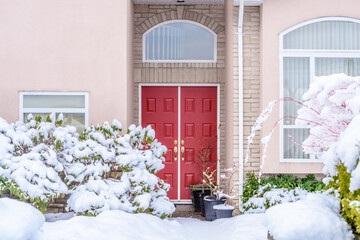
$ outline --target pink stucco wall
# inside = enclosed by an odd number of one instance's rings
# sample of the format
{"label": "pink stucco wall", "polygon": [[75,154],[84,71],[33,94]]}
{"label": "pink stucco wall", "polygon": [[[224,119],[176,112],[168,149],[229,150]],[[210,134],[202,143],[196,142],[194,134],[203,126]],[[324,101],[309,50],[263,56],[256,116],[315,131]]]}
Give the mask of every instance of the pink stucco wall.
{"label": "pink stucco wall", "polygon": [[[360,8],[360,1],[356,0],[268,0],[264,0],[261,10],[261,75],[262,107],[267,106],[268,102],[279,98],[280,94],[279,78],[279,34],[288,28],[304,21],[316,18],[330,16],[340,16],[356,18],[360,18],[359,10]],[[264,173],[271,173],[287,172],[298,173],[320,173],[322,169],[322,164],[288,163],[280,163],[279,144],[279,132],[277,128],[271,140],[264,166]],[[265,125],[262,135],[267,135],[274,124],[279,117],[279,108],[277,107],[270,118]]]}
{"label": "pink stucco wall", "polygon": [[89,91],[89,124],[107,121],[117,118],[125,125],[131,124],[133,115],[132,110],[132,90],[132,67],[133,21],[132,0],[88,0],[84,1],[64,0],[0,0],[0,116],[11,122],[18,120],[19,116],[19,91]]}

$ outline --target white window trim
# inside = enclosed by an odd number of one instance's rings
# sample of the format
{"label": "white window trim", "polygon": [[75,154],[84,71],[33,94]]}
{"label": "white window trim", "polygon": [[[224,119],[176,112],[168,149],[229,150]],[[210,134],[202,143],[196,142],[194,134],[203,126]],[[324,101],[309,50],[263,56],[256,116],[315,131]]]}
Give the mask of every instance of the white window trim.
{"label": "white window trim", "polygon": [[[217,34],[212,30],[206,26],[194,21],[188,20],[170,20],[158,24],[152,27],[145,32],[142,37],[142,61],[145,63],[216,63],[217,61]],[[196,25],[206,30],[211,33],[214,37],[214,59],[210,60],[146,60],[146,46],[145,42],[147,34],[148,34],[155,29],[164,25],[171,23],[180,23],[178,22],[182,22],[191,24]]]}
{"label": "white window trim", "polygon": [[[318,22],[327,21],[345,21],[352,22],[360,24],[360,20],[359,19],[344,17],[323,17],[306,21],[293,26],[285,30],[279,34],[279,46],[280,54],[279,52],[280,78],[280,99],[284,98],[283,91],[283,61],[284,57],[305,57],[309,58],[310,66],[310,83],[314,80],[315,74],[315,58],[360,58],[360,50],[338,50],[300,49],[283,49],[283,39],[286,34],[296,29],[304,26],[310,24]],[[283,157],[284,147],[283,149],[284,139],[284,129],[297,128],[305,128],[300,126],[292,125],[284,125],[282,120],[280,123],[280,162],[285,163],[317,163],[322,162],[313,155],[311,155],[309,159],[287,159]],[[284,117],[283,116],[283,103],[281,100],[280,105],[280,118]]]}
{"label": "white window trim", "polygon": [[[89,123],[89,115],[88,92],[25,92],[21,91],[20,93],[19,112],[19,119],[24,122],[24,113],[84,113],[85,117],[85,128],[88,127]],[[62,95],[60,96],[69,95],[80,95],[85,97],[85,107],[83,108],[24,108],[23,105],[24,96],[26,96],[27,95]]]}

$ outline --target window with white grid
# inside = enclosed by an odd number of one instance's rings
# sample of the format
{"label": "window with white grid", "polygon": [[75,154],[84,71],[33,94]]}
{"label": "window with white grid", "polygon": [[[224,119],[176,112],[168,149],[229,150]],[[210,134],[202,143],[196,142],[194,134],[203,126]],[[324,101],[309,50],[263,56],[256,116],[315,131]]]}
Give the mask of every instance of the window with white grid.
{"label": "window with white grid", "polygon": [[[360,76],[360,21],[356,19],[340,17],[327,17],[311,20],[294,26],[280,34],[280,88],[281,98],[292,98],[301,102],[303,94],[308,90],[310,82],[317,76],[325,76],[338,73],[344,73],[350,76]],[[285,119],[281,124],[280,152],[282,162],[314,162],[318,161],[314,156],[308,155],[303,153],[301,144],[308,135],[310,130],[295,125],[295,120],[291,117],[296,117],[300,105],[291,101],[283,101],[281,105],[280,117]]]}

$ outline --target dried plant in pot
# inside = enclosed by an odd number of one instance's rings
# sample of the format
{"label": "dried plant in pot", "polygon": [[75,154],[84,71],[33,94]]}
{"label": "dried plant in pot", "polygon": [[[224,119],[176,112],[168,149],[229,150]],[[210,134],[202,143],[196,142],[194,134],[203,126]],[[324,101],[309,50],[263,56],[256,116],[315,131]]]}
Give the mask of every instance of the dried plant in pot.
{"label": "dried plant in pot", "polygon": [[196,157],[193,163],[197,165],[201,172],[200,178],[200,182],[197,184],[193,184],[189,185],[191,199],[194,207],[195,212],[202,212],[202,215],[205,216],[204,204],[203,203],[203,198],[208,195],[212,195],[211,189],[209,185],[206,180],[205,173],[207,169],[213,169],[215,164],[216,169],[216,161],[213,161],[212,157],[214,152],[214,141],[216,141],[216,137],[212,137],[207,139],[200,138],[201,146],[199,150],[196,155]]}
{"label": "dried plant in pot", "polygon": [[224,204],[226,200],[226,198],[222,198],[219,194],[216,194],[219,192],[219,188],[216,184],[216,170],[212,170],[209,168],[207,168],[203,175],[205,176],[204,183],[206,183],[208,187],[209,185],[211,195],[207,196],[204,197],[204,201],[205,217],[206,220],[211,221],[217,219],[216,217],[216,213],[214,207],[214,206],[222,204]]}
{"label": "dried plant in pot", "polygon": [[230,218],[232,217],[232,213],[235,207],[231,205],[232,201],[235,197],[234,186],[236,185],[232,182],[236,169],[235,167],[231,167],[233,168],[225,169],[225,173],[221,178],[221,191],[220,188],[217,192],[217,196],[219,196],[219,198],[226,199],[224,203],[214,206],[214,209],[216,213],[216,217],[217,219],[222,218]]}

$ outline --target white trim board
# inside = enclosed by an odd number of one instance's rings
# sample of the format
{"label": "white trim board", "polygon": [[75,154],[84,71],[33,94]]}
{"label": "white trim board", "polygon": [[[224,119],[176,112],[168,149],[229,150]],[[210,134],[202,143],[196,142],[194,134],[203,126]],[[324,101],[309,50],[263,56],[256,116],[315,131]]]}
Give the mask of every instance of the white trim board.
{"label": "white trim board", "polygon": [[[180,117],[181,105],[181,87],[217,87],[217,171],[217,184],[220,185],[220,128],[219,130],[220,122],[220,84],[183,84],[169,83],[171,84],[164,83],[160,84],[156,83],[141,83],[137,86],[139,86],[139,125],[141,126],[142,119],[141,114],[142,90],[141,92],[142,87],[150,86],[154,87],[159,86],[159,87],[164,86],[174,87],[178,87],[178,149],[180,149],[181,121]],[[180,178],[181,174],[180,169],[181,171],[180,164],[181,162],[179,159],[178,163],[178,200],[171,200],[174,202],[180,202],[184,201],[186,202],[189,200],[180,200]],[[178,151],[178,160],[180,157],[180,151]]]}

